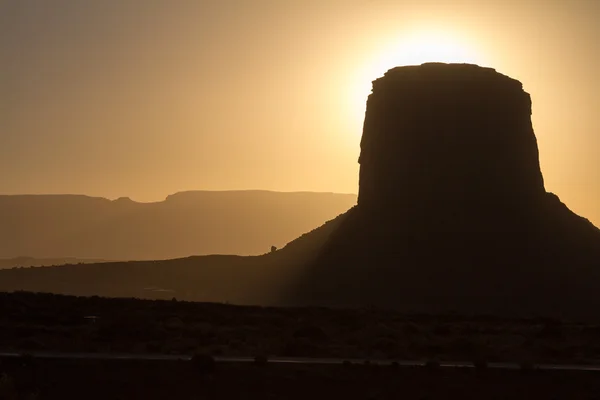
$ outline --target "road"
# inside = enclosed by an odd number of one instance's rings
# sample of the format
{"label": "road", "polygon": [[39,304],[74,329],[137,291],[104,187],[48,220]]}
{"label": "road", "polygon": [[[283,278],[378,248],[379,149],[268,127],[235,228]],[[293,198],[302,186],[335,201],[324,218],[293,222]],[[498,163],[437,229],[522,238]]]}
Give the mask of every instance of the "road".
{"label": "road", "polygon": [[[0,352],[0,358],[13,358],[20,357],[24,354],[30,355],[36,358],[65,359],[110,360],[137,360],[160,361],[191,361],[191,355],[151,354],[131,354],[109,353],[70,353],[48,352]],[[376,360],[356,359],[322,358],[278,357],[268,358],[268,363],[279,364],[323,364],[333,365],[348,362],[355,364],[364,364],[368,362],[373,365],[389,366],[396,362],[399,366],[412,367],[426,366],[426,361],[397,360]],[[576,371],[595,371],[600,372],[600,364],[581,365],[569,364],[534,364],[533,368],[541,370]],[[439,366],[445,368],[474,368],[475,366],[472,362],[460,361],[440,361]],[[226,363],[251,363],[256,360],[252,357],[215,357],[215,362]],[[520,369],[521,365],[517,363],[488,363],[486,367],[497,369]]]}

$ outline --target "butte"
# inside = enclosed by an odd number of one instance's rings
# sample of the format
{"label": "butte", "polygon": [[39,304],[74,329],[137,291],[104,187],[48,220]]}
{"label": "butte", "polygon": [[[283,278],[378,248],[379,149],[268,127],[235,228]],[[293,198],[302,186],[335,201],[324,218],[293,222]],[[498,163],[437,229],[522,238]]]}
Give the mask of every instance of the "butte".
{"label": "butte", "polygon": [[555,195],[546,191],[540,167],[537,143],[531,120],[532,102],[521,83],[491,69],[468,64],[429,63],[418,66],[396,67],[374,82],[368,100],[361,143],[358,205],[329,224],[327,238],[317,252],[305,264],[303,271],[289,292],[287,303],[335,306],[373,306],[394,308],[412,312],[446,312],[573,317],[595,315],[600,304],[600,231],[587,220],[570,211]]}

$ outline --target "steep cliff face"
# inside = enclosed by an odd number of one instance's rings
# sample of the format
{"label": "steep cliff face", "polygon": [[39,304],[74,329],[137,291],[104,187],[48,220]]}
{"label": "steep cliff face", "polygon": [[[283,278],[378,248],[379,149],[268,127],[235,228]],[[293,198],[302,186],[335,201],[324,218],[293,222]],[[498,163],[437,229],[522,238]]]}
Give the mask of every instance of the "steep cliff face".
{"label": "steep cliff face", "polygon": [[426,64],[416,67],[401,67],[390,70],[381,78],[373,82],[373,93],[369,96],[361,144],[359,204],[365,209],[400,208],[409,213],[411,209],[426,207],[428,211],[442,211],[455,201],[468,202],[479,205],[497,201],[499,196],[508,195],[518,203],[530,202],[544,193],[543,177],[540,170],[537,144],[531,122],[531,101],[529,95],[523,91],[521,83],[498,73],[492,69],[465,64]]}
{"label": "steep cliff face", "polygon": [[493,70],[472,65],[433,63],[392,69],[373,83],[373,93],[369,96],[361,145],[359,197],[357,206],[348,212],[294,292],[294,301],[335,305],[367,305],[391,306],[416,311],[447,311],[550,314],[572,313],[573,309],[600,300],[595,293],[600,287],[600,231],[586,220],[574,214],[555,196],[546,192],[539,164],[538,149],[531,121],[531,100],[520,83]]}

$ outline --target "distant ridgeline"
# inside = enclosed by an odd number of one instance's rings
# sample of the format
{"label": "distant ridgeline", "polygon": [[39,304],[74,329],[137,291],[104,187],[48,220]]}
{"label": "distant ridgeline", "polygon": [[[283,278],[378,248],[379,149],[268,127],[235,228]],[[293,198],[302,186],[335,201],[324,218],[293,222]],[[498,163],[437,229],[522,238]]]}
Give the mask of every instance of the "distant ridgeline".
{"label": "distant ridgeline", "polygon": [[102,263],[107,262],[107,260],[97,259],[87,259],[65,258],[55,258],[49,259],[26,257],[14,257],[16,258],[4,259],[0,259],[0,269],[20,267],[26,268],[29,267],[52,266],[57,266],[69,264],[83,264]]}
{"label": "distant ridgeline", "polygon": [[272,246],[280,247],[303,233],[346,211],[356,203],[356,195],[347,194],[298,192],[292,193],[261,191],[200,191],[178,193],[161,202],[151,203],[138,203],[126,198],[111,201],[106,199],[72,195],[0,196],[0,259],[16,259],[14,266],[51,265],[58,259],[135,260],[158,260],[196,255],[221,254],[254,255],[267,253]]}
{"label": "distant ridgeline", "polygon": [[[571,212],[555,195],[546,192],[539,164],[538,148],[531,121],[531,100],[519,82],[490,69],[467,64],[431,64],[394,68],[373,83],[373,93],[369,96],[361,144],[358,204],[340,216],[334,217],[355,203],[350,197],[336,209],[333,195],[314,198],[318,204],[329,204],[327,212],[307,221],[308,212],[278,212],[275,203],[269,203],[257,219],[246,209],[242,232],[215,223],[210,231],[194,223],[183,232],[174,230],[166,220],[132,212],[124,231],[138,225],[184,242],[209,240],[211,235],[230,238],[231,243],[250,236],[262,237],[256,226],[269,231],[282,220],[299,227],[304,222],[304,234],[277,251],[257,257],[209,256],[159,262],[114,263],[52,268],[0,271],[0,290],[24,289],[74,294],[157,298],[169,296],[188,300],[277,305],[374,306],[423,313],[448,313],[600,319],[600,231],[585,219]],[[105,228],[102,232],[116,242],[129,245],[131,251],[153,251],[149,241],[140,249],[127,241],[132,234]],[[219,198],[210,208],[212,214],[234,210],[240,221],[242,211]],[[269,247],[262,238],[258,247],[245,247],[247,253],[268,252]],[[89,236],[75,235],[79,248],[93,245]],[[315,230],[315,219],[331,220]],[[126,260],[130,253],[111,256]],[[13,237],[4,231],[4,244]]]}

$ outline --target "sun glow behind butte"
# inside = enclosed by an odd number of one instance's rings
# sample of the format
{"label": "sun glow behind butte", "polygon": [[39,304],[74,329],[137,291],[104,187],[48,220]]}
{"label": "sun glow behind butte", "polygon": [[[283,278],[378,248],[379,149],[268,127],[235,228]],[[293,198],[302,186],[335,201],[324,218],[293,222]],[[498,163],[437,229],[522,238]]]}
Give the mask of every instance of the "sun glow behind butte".
{"label": "sun glow behind butte", "polygon": [[[355,123],[362,124],[366,107],[366,100],[371,91],[371,82],[380,77],[388,70],[397,66],[418,65],[429,62],[456,63],[469,63],[488,67],[488,62],[481,51],[476,48],[471,41],[453,31],[436,29],[418,29],[399,35],[375,50],[372,55],[366,58],[366,63],[361,66],[350,79],[355,85],[351,85],[353,92],[348,95],[348,99],[354,104],[348,105]],[[359,129],[358,134],[362,133]]]}

